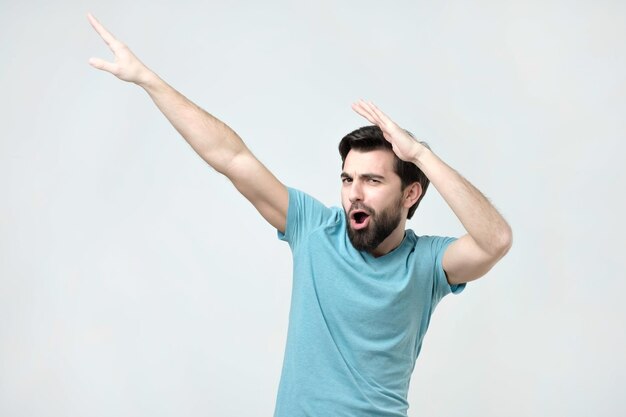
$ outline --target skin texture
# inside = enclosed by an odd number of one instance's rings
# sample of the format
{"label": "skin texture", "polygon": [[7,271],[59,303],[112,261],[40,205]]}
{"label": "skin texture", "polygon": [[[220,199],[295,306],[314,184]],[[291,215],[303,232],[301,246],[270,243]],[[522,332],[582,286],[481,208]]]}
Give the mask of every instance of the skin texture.
{"label": "skin texture", "polygon": [[136,57],[127,46],[118,40],[89,13],[87,18],[96,31],[102,38],[115,57],[112,63],[99,58],[89,58],[89,64],[95,68],[112,74],[121,80],[133,83],[144,89],[158,108],[193,149],[207,164],[228,178],[242,195],[251,202],[264,219],[279,231],[285,231],[288,202],[288,190],[250,151],[239,136],[227,125],[199,107],[166,83]]}
{"label": "skin texture", "polygon": [[[214,169],[228,178],[242,195],[249,200],[264,218],[279,231],[285,232],[288,203],[288,190],[250,151],[239,136],[227,125],[196,105],[170,86],[139,60],[127,46],[118,40],[89,13],[87,19],[115,56],[112,62],[92,57],[88,63],[95,68],[112,74],[121,80],[136,84],[145,90],[158,108],[193,149]],[[380,127],[386,140],[390,142],[394,152],[400,159],[416,164],[429,179],[468,232],[446,248],[443,265],[450,283],[455,284],[471,281],[484,275],[508,252],[512,243],[512,233],[508,224],[481,192],[431,151],[413,138],[371,102],[360,100],[352,105],[352,109],[370,122]],[[342,205],[350,217],[350,210],[370,208],[373,215],[369,220],[370,224],[350,227],[365,229],[385,223],[379,215],[387,213],[392,220],[389,235],[379,243],[380,237],[366,242],[365,249],[375,256],[382,256],[397,247],[403,239],[408,208],[416,202],[422,191],[417,182],[399,191],[399,179],[395,173],[390,173],[392,154],[388,151],[359,153],[351,151],[345,161],[344,172],[350,180],[342,189]],[[398,225],[392,228],[398,205],[402,214]],[[372,173],[383,177],[382,185],[372,182]]]}
{"label": "skin texture", "polygon": [[427,148],[410,136],[399,126],[371,102],[362,100],[353,104],[352,108],[372,123],[380,127],[386,140],[392,144],[393,151],[400,159],[414,163],[421,169],[455,214],[468,232],[448,247],[443,258],[443,267],[451,284],[459,284],[479,278],[489,271],[508,251],[512,244],[512,229],[485,196],[469,182]]}
{"label": "skin texture", "polygon": [[[377,150],[365,152],[351,150],[346,157],[342,174],[342,188],[341,192],[342,204],[348,220],[347,225],[349,236],[354,246],[360,250],[365,250],[376,256],[382,256],[397,247],[403,239],[408,208],[414,203],[414,199],[408,192],[404,193],[401,187],[401,180],[394,170],[394,158],[392,152],[385,150]],[[369,214],[368,225],[363,229],[355,230],[354,213],[359,211]]]}

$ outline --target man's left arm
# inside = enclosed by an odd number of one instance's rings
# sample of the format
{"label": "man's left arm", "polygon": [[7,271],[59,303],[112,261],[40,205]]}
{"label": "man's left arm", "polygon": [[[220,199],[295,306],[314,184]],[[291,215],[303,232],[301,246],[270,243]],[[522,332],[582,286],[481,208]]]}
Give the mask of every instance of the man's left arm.
{"label": "man's left arm", "polygon": [[370,102],[361,101],[353,105],[354,110],[381,128],[385,137],[392,145],[393,150],[400,159],[415,163],[422,171],[441,195],[462,223],[468,233],[448,246],[442,261],[443,266],[450,284],[458,284],[477,279],[487,273],[510,249],[512,242],[512,232],[510,226],[481,192],[427,148],[412,137]]}
{"label": "man's left arm", "polygon": [[467,233],[449,245],[443,257],[442,264],[450,284],[458,284],[477,279],[486,274],[510,249],[512,242],[512,229],[485,196],[469,182],[439,158],[431,151],[420,144],[424,149],[413,161],[423,172],[447,203],[464,226]]}

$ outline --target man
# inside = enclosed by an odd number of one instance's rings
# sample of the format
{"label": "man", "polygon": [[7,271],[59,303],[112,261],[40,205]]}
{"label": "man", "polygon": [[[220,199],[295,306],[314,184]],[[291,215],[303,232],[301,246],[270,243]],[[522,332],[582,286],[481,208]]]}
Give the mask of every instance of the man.
{"label": "man", "polygon": [[[409,380],[434,308],[444,295],[462,291],[467,282],[483,276],[511,248],[512,234],[509,226],[483,195],[466,180],[442,161],[426,146],[400,127],[370,102],[358,101],[352,108],[372,124],[344,136],[339,146],[342,159],[342,209],[326,207],[305,193],[286,187],[256,159],[233,130],[188,100],[141,63],[127,47],[116,39],[92,16],[88,20],[114,53],[114,63],[94,58],[89,61],[91,65],[144,88],[161,111],[191,146],[208,164],[228,178],[290,245],[294,259],[293,289],[287,342],[275,416],[406,416]],[[416,235],[405,227],[424,194],[431,181],[465,227],[467,234],[458,239]]]}

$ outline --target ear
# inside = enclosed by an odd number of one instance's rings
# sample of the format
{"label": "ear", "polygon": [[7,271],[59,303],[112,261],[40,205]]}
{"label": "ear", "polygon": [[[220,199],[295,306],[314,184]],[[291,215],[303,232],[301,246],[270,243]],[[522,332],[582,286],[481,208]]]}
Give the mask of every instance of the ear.
{"label": "ear", "polygon": [[420,182],[415,182],[410,185],[406,187],[404,191],[403,206],[409,208],[415,204],[418,200],[422,194],[422,188]]}

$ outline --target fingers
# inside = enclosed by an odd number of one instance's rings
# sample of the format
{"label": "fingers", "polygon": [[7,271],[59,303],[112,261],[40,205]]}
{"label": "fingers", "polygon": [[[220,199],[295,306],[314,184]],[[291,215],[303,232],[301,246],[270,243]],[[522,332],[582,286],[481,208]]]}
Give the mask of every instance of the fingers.
{"label": "fingers", "polygon": [[117,66],[114,64],[106,61],[99,58],[90,58],[88,62],[92,66],[100,70],[106,71],[115,75],[117,70]]}
{"label": "fingers", "polygon": [[373,112],[379,120],[385,124],[388,124],[393,123],[389,117],[380,110],[371,102],[369,102],[370,105]]}
{"label": "fingers", "polygon": [[111,50],[113,50],[113,45],[118,42],[115,37],[107,30],[100,23],[91,13],[87,13],[87,17],[89,21],[92,26],[101,37]]}
{"label": "fingers", "polygon": [[363,100],[356,101],[358,102],[352,104],[352,110],[353,110],[362,116],[366,118],[369,122],[374,124],[376,125],[378,124],[372,113],[367,106],[367,103]]}
{"label": "fingers", "polygon": [[371,101],[366,101],[362,99],[352,105],[353,109],[372,123],[377,125],[382,128],[386,126],[388,122],[390,122],[389,118],[376,107]]}

